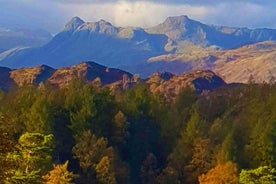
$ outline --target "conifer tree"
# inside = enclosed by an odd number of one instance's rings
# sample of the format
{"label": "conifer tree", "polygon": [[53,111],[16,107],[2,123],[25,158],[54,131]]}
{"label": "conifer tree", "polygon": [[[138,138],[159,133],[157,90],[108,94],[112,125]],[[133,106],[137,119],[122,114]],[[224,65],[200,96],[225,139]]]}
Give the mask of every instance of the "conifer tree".
{"label": "conifer tree", "polygon": [[72,172],[70,172],[67,170],[69,161],[67,161],[63,164],[56,165],[52,166],[54,167],[47,175],[43,176],[44,181],[45,179],[45,184],[73,184],[72,182],[74,175]]}
{"label": "conifer tree", "polygon": [[110,160],[108,156],[104,156],[96,166],[95,168],[96,172],[97,183],[98,182],[100,184],[115,184],[117,183],[115,177],[114,171],[111,164]]}

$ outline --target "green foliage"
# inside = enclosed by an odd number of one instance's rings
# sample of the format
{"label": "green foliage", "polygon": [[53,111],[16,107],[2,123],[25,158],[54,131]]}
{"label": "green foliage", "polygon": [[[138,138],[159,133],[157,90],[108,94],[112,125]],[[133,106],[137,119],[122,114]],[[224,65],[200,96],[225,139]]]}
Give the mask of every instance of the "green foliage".
{"label": "green foliage", "polygon": [[42,95],[38,95],[29,110],[26,110],[26,118],[25,123],[26,131],[31,132],[37,132],[45,134],[48,134],[52,132],[53,127],[52,122],[53,124],[53,119],[51,110],[51,106],[46,97],[44,94],[40,94]]}
{"label": "green foliage", "polygon": [[7,155],[7,159],[14,160],[16,164],[16,167],[8,171],[9,175],[6,182],[17,183],[41,183],[41,175],[47,172],[50,167],[52,160],[51,154],[53,145],[53,134],[47,135],[36,133],[29,133],[27,132],[20,137],[18,141],[17,150]]}
{"label": "green foliage", "polygon": [[9,183],[42,183],[41,176],[46,174],[50,176],[52,164],[64,163],[67,159],[70,164],[65,165],[55,165],[55,171],[73,172],[79,174],[79,178],[74,178],[74,183],[105,182],[132,183],[197,183],[198,176],[209,175],[216,179],[215,174],[229,161],[235,162],[242,173],[251,171],[258,167],[269,166],[258,177],[266,175],[274,177],[275,160],[276,152],[276,84],[258,84],[240,85],[222,88],[202,94],[196,94],[190,89],[185,89],[172,101],[167,100],[159,94],[152,94],[146,84],[140,84],[128,90],[113,94],[107,88],[95,87],[79,79],[71,80],[66,88],[54,89],[46,86],[37,88],[31,85],[26,85],[9,92],[0,94],[0,165],[0,180]]}
{"label": "green foliage", "polygon": [[242,184],[275,184],[276,182],[276,170],[267,166],[261,166],[256,169],[246,170],[242,170],[239,177],[239,182]]}
{"label": "green foliage", "polygon": [[77,143],[73,148],[72,151],[74,155],[79,161],[80,166],[86,173],[88,169],[95,169],[96,166],[98,162],[99,162],[107,148],[107,143],[106,139],[102,138],[98,138],[93,134],[89,131],[84,131],[81,136]]}

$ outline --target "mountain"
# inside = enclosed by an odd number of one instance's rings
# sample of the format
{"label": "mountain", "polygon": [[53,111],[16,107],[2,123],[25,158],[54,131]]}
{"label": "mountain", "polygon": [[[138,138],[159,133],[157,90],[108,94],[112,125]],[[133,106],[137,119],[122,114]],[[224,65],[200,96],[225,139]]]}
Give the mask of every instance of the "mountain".
{"label": "mountain", "polygon": [[9,90],[27,83],[38,85],[42,83],[48,83],[48,84],[58,88],[67,86],[69,82],[76,77],[84,79],[84,81],[92,83],[96,85],[108,86],[111,90],[124,89],[128,89],[132,86],[138,83],[144,83],[148,85],[150,90],[154,93],[158,93],[164,95],[169,100],[173,99],[184,87],[192,87],[198,94],[205,90],[211,90],[226,85],[226,83],[217,75],[211,71],[204,71],[200,70],[182,74],[180,75],[175,75],[167,72],[163,73],[155,73],[148,78],[143,80],[136,75],[134,75],[116,68],[111,68],[92,62],[82,62],[78,64],[68,67],[63,67],[58,69],[54,69],[48,66],[43,65],[32,67],[16,69],[12,70],[4,67],[0,67],[0,87],[4,90]]}
{"label": "mountain", "polygon": [[216,65],[212,69],[217,73],[227,82],[232,83],[232,82],[247,83],[251,79],[258,83],[266,82],[268,83],[272,82],[276,82],[276,42],[266,41],[267,42],[262,42],[250,45],[245,46],[235,49],[224,51],[217,52],[215,56],[217,60],[213,63]]}
{"label": "mountain", "polygon": [[204,47],[209,46],[213,46],[225,49],[233,48],[243,46],[243,45],[262,41],[269,40],[276,40],[276,29],[256,29],[240,28],[236,28],[221,26],[207,25],[197,21],[193,20],[186,16],[178,16],[176,17],[169,17],[162,23],[154,27],[147,29],[147,32],[152,33],[163,34],[167,36],[171,41],[167,47],[173,49],[175,49],[179,52],[181,52],[181,43],[184,41],[188,41],[196,45],[200,45]]}
{"label": "mountain", "polygon": [[121,70],[100,65],[94,62],[83,62],[73,66],[60,68],[58,69],[54,69],[48,66],[44,65],[37,66],[17,69],[12,70],[8,68],[4,67],[0,67],[0,87],[4,90],[8,90],[15,87],[20,86],[26,83],[36,84],[37,85],[41,83],[45,83],[46,82],[54,87],[63,87],[67,85],[69,81],[76,77],[81,78],[88,82],[93,82],[95,79],[103,85],[110,84],[121,80],[125,77],[132,78],[132,74]]}
{"label": "mountain", "polygon": [[13,68],[28,66],[33,66],[41,64],[45,64],[54,67],[58,67],[69,66],[73,64],[77,64],[80,61],[92,60],[110,67],[127,66],[125,65],[131,66],[145,61],[150,57],[164,53],[164,46],[167,40],[167,36],[155,34],[150,34],[139,28],[122,28],[116,27],[109,23],[103,20],[96,22],[83,22],[79,17],[75,17],[67,23],[63,31],[56,35],[50,42],[43,46],[38,48],[20,50],[5,58],[1,61],[1,65],[7,66]]}
{"label": "mountain", "polygon": [[247,83],[249,79],[253,77],[254,81],[259,83],[266,82],[271,82],[276,79],[276,41],[265,41],[240,47],[235,49],[221,50],[204,49],[198,46],[191,47],[189,51],[182,53],[162,55],[161,56],[153,57],[149,59],[149,64],[139,67],[135,68],[138,73],[141,69],[147,76],[152,70],[156,69],[161,72],[166,71],[174,73],[179,74],[183,73],[183,71],[189,71],[201,69],[207,70],[206,69],[215,71],[218,75],[222,77],[227,83]]}
{"label": "mountain", "polygon": [[185,73],[178,75],[174,75],[170,73],[164,72],[166,73],[155,73],[149,77],[146,81],[146,82],[149,86],[150,90],[154,93],[157,93],[162,94],[168,99],[174,98],[175,97],[180,93],[182,89],[188,87],[192,88],[198,93],[200,93],[205,90],[212,90],[222,86],[226,85],[222,78],[221,78],[213,72],[211,71],[195,70],[197,71],[193,71],[186,73]]}
{"label": "mountain", "polygon": [[[146,29],[134,27],[117,27],[104,20],[96,22],[86,22],[77,17],[72,18],[65,26],[61,32],[55,35],[53,39],[43,46],[34,48],[23,48],[10,50],[0,54],[0,65],[12,68],[46,65],[56,68],[70,66],[78,63],[81,61],[95,61],[100,64],[110,67],[116,67],[134,73],[138,73],[144,79],[156,71],[161,72],[167,71],[178,74],[198,69],[219,71],[219,67],[224,72],[220,75],[227,77],[226,72],[229,68],[219,65],[222,55],[226,55],[227,52],[249,44],[254,44],[258,42],[265,41],[276,40],[276,29],[259,29],[237,28],[221,26],[209,25],[193,20],[186,16],[178,16],[176,17],[169,17],[162,23],[156,26]],[[227,61],[223,64],[230,66]],[[258,55],[257,52],[254,57]],[[236,81],[231,79],[232,82]]]}
{"label": "mountain", "polygon": [[82,78],[86,81],[92,82],[94,81],[100,83],[100,85],[105,85],[113,83],[122,80],[126,76],[130,78],[133,76],[129,73],[115,68],[109,68],[105,66],[97,64],[98,63],[92,62],[83,62],[76,65],[68,67],[63,67],[56,70],[53,74],[53,75],[48,78],[47,81],[54,86],[62,87],[67,85],[69,81],[73,79],[75,77]]}
{"label": "mountain", "polygon": [[16,48],[29,47],[35,47],[40,46],[47,43],[48,42],[52,39],[52,35],[46,31],[42,30],[23,29],[15,28],[8,28],[0,27],[0,53],[8,50]]}

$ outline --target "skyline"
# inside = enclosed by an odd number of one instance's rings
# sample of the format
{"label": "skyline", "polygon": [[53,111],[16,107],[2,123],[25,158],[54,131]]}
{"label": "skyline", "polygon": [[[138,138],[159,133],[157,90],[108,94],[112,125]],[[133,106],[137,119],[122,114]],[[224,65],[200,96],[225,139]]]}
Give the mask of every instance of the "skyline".
{"label": "skyline", "polygon": [[54,34],[62,30],[64,26],[72,17],[77,16],[88,22],[94,22],[103,19],[117,26],[121,26],[150,27],[158,24],[164,21],[167,17],[172,16],[187,15],[192,19],[197,20],[203,23],[208,24],[236,27],[261,28],[276,28],[276,2],[272,0],[234,0],[230,2],[225,0],[199,0],[195,1],[191,0],[182,1],[178,0],[160,0],[162,1],[152,0],[141,1],[133,0],[107,0],[105,1],[95,0],[10,0],[0,0],[0,27],[17,27],[43,29],[48,31]]}

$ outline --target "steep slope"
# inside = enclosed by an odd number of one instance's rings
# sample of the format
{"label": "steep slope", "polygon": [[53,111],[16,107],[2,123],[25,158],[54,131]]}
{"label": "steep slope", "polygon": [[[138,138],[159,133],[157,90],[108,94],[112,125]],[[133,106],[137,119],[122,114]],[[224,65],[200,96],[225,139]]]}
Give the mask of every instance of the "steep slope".
{"label": "steep slope", "polygon": [[214,71],[220,75],[225,81],[230,83],[234,82],[247,83],[252,76],[254,81],[259,83],[266,82],[275,82],[276,76],[276,42],[262,42],[255,44],[246,46],[236,49],[225,51],[221,51],[216,54],[217,60],[215,63]]}

